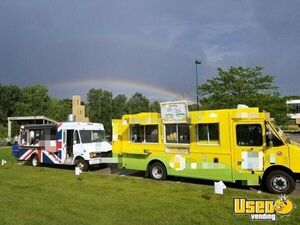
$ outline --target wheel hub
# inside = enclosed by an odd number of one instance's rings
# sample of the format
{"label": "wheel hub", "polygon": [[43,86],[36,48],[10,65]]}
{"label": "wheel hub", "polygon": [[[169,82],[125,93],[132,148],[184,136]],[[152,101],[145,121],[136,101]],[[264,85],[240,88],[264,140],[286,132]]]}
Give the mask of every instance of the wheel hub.
{"label": "wheel hub", "polygon": [[287,189],[288,185],[288,182],[285,177],[279,176],[275,177],[272,181],[272,185],[275,189],[279,191],[283,191],[283,190]]}
{"label": "wheel hub", "polygon": [[35,158],[32,159],[32,164],[33,166],[37,166],[37,159]]}
{"label": "wheel hub", "polygon": [[152,171],[153,177],[157,179],[158,179],[162,178],[163,174],[162,169],[159,167],[154,167]]}
{"label": "wheel hub", "polygon": [[81,170],[84,166],[83,163],[80,162],[78,165],[78,166]]}

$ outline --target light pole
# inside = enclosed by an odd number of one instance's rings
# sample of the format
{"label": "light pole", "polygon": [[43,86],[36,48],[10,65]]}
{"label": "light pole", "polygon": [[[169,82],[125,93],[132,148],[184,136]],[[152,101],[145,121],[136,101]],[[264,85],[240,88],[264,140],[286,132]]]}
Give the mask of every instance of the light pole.
{"label": "light pole", "polygon": [[198,74],[197,65],[202,63],[201,62],[200,60],[195,60],[196,70],[196,90],[197,104],[197,110],[199,110],[199,104],[198,89]]}

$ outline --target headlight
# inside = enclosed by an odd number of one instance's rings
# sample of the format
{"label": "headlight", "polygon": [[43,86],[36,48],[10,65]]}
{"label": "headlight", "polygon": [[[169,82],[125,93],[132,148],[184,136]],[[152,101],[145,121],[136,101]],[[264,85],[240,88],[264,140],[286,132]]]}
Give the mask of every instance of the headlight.
{"label": "headlight", "polygon": [[90,158],[94,158],[97,157],[96,153],[94,152],[90,152],[89,154]]}

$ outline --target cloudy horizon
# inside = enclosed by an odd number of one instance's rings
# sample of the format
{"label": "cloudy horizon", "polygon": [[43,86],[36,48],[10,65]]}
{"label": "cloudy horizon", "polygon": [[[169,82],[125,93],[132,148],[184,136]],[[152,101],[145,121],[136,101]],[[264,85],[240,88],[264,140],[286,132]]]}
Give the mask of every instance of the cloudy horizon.
{"label": "cloudy horizon", "polygon": [[260,66],[264,67],[264,73],[274,76],[276,85],[282,95],[300,95],[298,85],[300,78],[298,74],[300,67],[300,1],[273,1],[269,0],[259,1],[218,0],[214,1],[173,1],[145,1],[141,0],[115,1],[67,1],[46,1],[30,0],[26,1],[4,0],[0,2],[0,83],[17,85],[22,87],[37,84],[48,85],[50,95],[59,98],[71,97],[72,94],[81,94],[84,98],[89,88],[101,88],[111,91],[115,94],[132,94],[137,91],[141,92],[151,99],[170,100],[181,98],[193,99],[195,95],[195,59],[201,60],[202,64],[198,66],[200,84],[215,75],[218,67],[227,68],[231,66],[240,66],[249,67]]}

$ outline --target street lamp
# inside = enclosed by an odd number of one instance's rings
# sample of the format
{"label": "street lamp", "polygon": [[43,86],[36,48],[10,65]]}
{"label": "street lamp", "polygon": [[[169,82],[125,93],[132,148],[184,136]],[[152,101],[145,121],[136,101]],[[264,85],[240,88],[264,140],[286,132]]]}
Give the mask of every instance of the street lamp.
{"label": "street lamp", "polygon": [[195,60],[196,70],[196,90],[197,104],[197,110],[199,110],[199,104],[198,89],[198,74],[197,65],[202,63],[201,62],[200,60]]}

